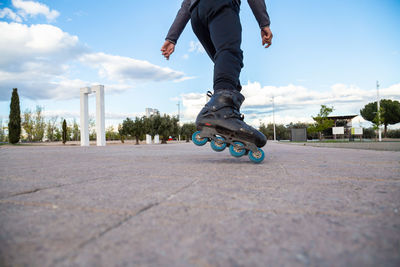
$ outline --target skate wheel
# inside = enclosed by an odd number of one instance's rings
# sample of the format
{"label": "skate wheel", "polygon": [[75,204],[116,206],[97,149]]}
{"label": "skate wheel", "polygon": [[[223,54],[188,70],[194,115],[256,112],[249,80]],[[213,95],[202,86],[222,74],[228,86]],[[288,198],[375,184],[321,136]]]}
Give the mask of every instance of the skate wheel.
{"label": "skate wheel", "polygon": [[255,163],[260,163],[264,160],[265,156],[264,151],[261,149],[259,147],[257,152],[249,151],[249,154],[248,155],[251,161]]}
{"label": "skate wheel", "polygon": [[244,144],[243,144],[240,142],[235,141],[235,142],[232,143],[229,148],[231,155],[235,157],[239,157],[243,156],[246,152],[246,149],[244,148]]}
{"label": "skate wheel", "polygon": [[222,151],[226,148],[227,144],[225,143],[225,139],[222,137],[218,137],[220,136],[216,137],[218,140],[219,141],[212,140],[210,144],[212,149],[217,152],[221,152]]}
{"label": "skate wheel", "polygon": [[200,131],[197,131],[193,133],[192,138],[193,143],[198,146],[202,146],[206,144],[208,140],[208,138],[201,138],[200,135]]}

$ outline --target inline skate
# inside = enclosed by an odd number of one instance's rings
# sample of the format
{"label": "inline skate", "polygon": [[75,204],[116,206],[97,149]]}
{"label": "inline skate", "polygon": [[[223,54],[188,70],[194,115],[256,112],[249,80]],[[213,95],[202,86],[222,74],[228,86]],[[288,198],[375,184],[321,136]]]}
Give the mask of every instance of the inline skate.
{"label": "inline skate", "polygon": [[225,90],[219,90],[213,94],[209,91],[207,95],[212,98],[200,112],[196,120],[197,131],[192,135],[192,141],[199,146],[205,145],[209,141],[213,150],[221,153],[227,146],[232,156],[240,157],[248,153],[249,159],[255,163],[259,163],[263,161],[265,156],[264,152],[261,148],[266,144],[267,140],[265,135],[248,125],[244,121],[244,116],[239,111],[242,104],[245,98],[239,91]]}

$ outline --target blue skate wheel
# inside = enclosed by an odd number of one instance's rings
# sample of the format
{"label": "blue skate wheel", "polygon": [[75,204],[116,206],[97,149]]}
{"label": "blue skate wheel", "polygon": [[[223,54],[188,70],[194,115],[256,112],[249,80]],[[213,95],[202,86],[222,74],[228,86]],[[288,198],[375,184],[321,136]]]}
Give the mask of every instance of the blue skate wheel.
{"label": "blue skate wheel", "polygon": [[246,149],[244,147],[243,143],[235,141],[230,145],[229,150],[232,156],[237,157],[241,157],[246,153]]}
{"label": "blue skate wheel", "polygon": [[262,149],[258,148],[257,152],[249,151],[249,154],[248,155],[251,161],[255,163],[260,163],[264,160],[265,156],[264,151]]}
{"label": "blue skate wheel", "polygon": [[222,151],[226,148],[227,144],[225,143],[225,139],[222,137],[218,137],[220,136],[216,137],[218,140],[219,141],[212,140],[210,144],[212,149],[217,152],[221,152]]}
{"label": "blue skate wheel", "polygon": [[193,133],[192,138],[193,143],[198,146],[202,146],[206,144],[208,140],[208,138],[201,138],[200,135],[200,131],[197,131]]}

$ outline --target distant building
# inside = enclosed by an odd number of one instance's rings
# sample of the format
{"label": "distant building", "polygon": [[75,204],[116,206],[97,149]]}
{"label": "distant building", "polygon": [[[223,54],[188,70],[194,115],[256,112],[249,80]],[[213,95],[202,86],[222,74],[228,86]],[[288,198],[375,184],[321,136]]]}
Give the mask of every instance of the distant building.
{"label": "distant building", "polygon": [[[326,118],[333,120],[334,122],[334,128],[339,127],[343,127],[343,133],[340,134],[346,138],[350,138],[351,136],[352,120],[358,115],[347,115],[345,116],[329,116]],[[336,133],[335,135],[332,131],[333,137],[335,140],[336,138]]]}
{"label": "distant building", "polygon": [[159,110],[151,108],[146,108],[145,111],[146,117],[151,117],[149,116],[154,115],[160,112],[159,111]]}

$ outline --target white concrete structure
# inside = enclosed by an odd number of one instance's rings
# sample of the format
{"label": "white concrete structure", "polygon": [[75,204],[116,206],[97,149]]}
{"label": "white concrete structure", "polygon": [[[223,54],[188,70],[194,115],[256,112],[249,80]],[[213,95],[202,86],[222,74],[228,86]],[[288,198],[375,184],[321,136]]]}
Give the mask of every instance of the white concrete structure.
{"label": "white concrete structure", "polygon": [[160,142],[159,135],[155,135],[154,138],[154,144],[159,144]]}
{"label": "white concrete structure", "polygon": [[[152,117],[151,116],[156,114],[159,113],[159,110],[151,108],[145,108],[145,116],[148,118]],[[152,144],[152,136],[148,134],[146,134],[146,144]],[[155,135],[154,140],[154,141],[157,145],[159,142],[159,137],[157,137],[158,138],[156,142],[156,137]]]}
{"label": "white concrete structure", "polygon": [[146,144],[151,144],[152,142],[152,136],[148,134],[146,134]]}
{"label": "white concrete structure", "polygon": [[89,146],[89,124],[88,99],[88,95],[92,93],[96,93],[96,128],[97,146],[106,146],[105,131],[105,120],[104,89],[104,85],[96,85],[98,86],[86,87],[80,89],[80,117],[81,139],[81,146]]}
{"label": "white concrete structure", "polygon": [[158,109],[149,108],[145,108],[145,114],[146,114],[145,116],[149,118],[151,115],[154,115],[160,112],[159,111]]}

